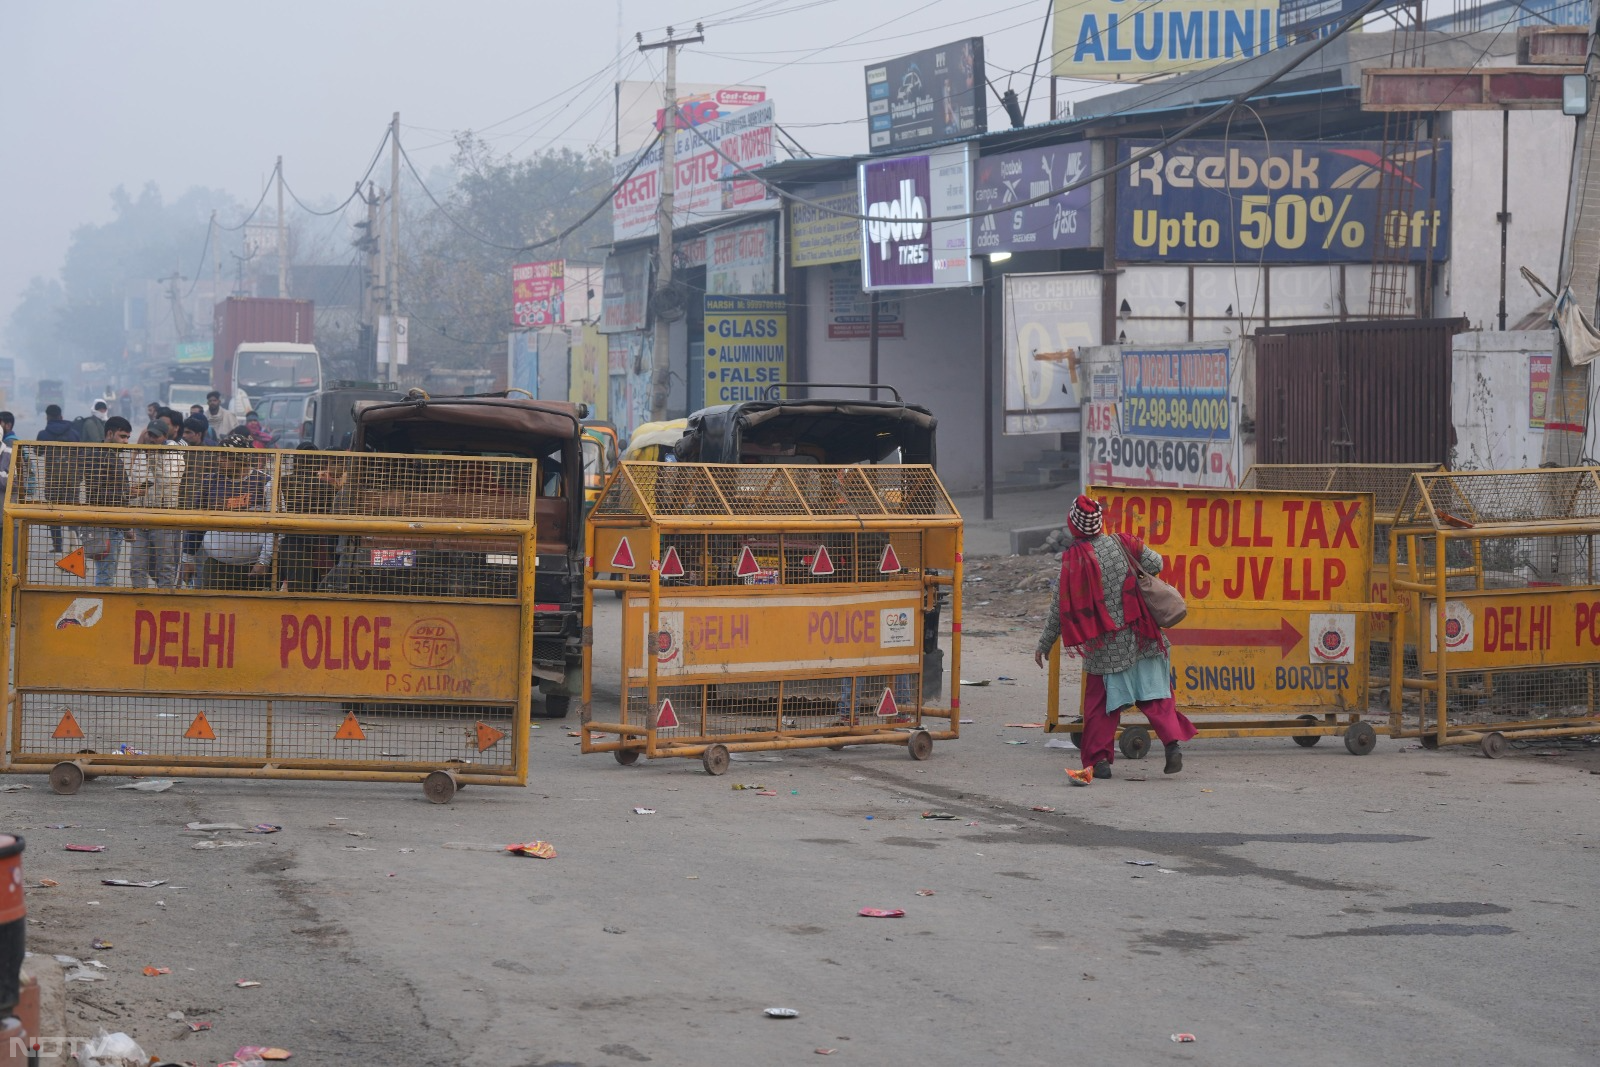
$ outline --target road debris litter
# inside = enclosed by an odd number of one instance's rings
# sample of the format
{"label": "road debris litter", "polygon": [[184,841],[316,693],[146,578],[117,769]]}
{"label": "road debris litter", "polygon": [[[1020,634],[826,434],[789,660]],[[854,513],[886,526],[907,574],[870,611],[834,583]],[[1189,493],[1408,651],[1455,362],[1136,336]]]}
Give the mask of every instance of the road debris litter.
{"label": "road debris litter", "polygon": [[121,879],[102,879],[100,884],[108,886],[152,888],[167,884],[168,879],[162,879],[142,881],[137,881]]}
{"label": "road debris litter", "polygon": [[553,845],[540,839],[529,842],[504,846],[506,851],[513,854],[543,859],[556,858],[557,853]]}
{"label": "road debris litter", "polygon": [[107,846],[103,845],[93,845],[73,844],[69,843],[64,846],[64,851],[74,852],[97,853],[106,851]]}
{"label": "road debris litter", "polygon": [[768,1017],[772,1018],[787,1019],[797,1018],[799,1014],[798,1010],[790,1008],[776,1007],[765,1009],[764,1014]]}
{"label": "road debris litter", "polygon": [[145,966],[142,972],[145,976],[152,977],[171,974],[171,969],[167,967]]}
{"label": "road debris litter", "polygon": [[632,809],[635,815],[653,815],[657,813],[657,809],[637,806]]}
{"label": "road debris litter", "polygon": [[863,917],[886,918],[899,918],[904,917],[906,913],[903,909],[887,909],[866,907],[858,910],[858,915]]}
{"label": "road debris litter", "polygon": [[179,780],[169,779],[151,779],[115,786],[114,788],[124,790],[132,790],[144,792],[163,792],[170,789]]}
{"label": "road debris litter", "polygon": [[1171,1035],[1171,1040],[1176,1043],[1195,1043],[1196,1039],[1195,1035],[1188,1033],[1179,1033]]}

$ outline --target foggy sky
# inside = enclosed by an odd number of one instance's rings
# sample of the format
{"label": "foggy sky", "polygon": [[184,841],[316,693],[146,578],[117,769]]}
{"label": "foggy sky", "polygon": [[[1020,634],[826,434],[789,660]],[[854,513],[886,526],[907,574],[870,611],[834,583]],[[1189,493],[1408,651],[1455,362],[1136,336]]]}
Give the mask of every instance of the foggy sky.
{"label": "foggy sky", "polygon": [[[215,1],[4,0],[0,5],[0,134],[8,156],[0,172],[0,323],[32,276],[57,276],[73,227],[110,219],[110,191],[120,183],[133,195],[153,180],[169,203],[193,185],[224,189],[249,208],[282,154],[288,183],[313,207],[342,201],[365,168],[394,110],[401,112],[402,140],[423,174],[449,160],[451,130],[482,130],[496,151],[525,156],[548,146],[609,146],[619,2],[356,0],[219,3]],[[687,34],[697,18],[705,19],[708,41],[680,53],[680,80],[765,85],[776,102],[777,121],[815,155],[865,151],[863,65],[968,36],[984,36],[990,80],[1003,91],[1010,70],[1031,66],[1048,0],[981,5],[943,0],[621,0],[625,77],[643,80],[659,76],[662,52],[642,58],[631,45],[636,30],[655,40],[669,22]],[[1029,119],[1047,118],[1047,86],[1041,78]],[[991,94],[990,128],[1007,125]],[[551,96],[558,104],[509,118]],[[1025,96],[1026,74],[1011,82]],[[377,175],[387,185],[387,154]]]}

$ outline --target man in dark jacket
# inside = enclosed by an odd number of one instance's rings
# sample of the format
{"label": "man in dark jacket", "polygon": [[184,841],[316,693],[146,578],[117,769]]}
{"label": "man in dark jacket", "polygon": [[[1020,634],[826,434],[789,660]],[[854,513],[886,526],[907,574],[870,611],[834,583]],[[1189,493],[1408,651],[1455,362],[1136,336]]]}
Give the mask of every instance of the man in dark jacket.
{"label": "man in dark jacket", "polygon": [[[48,450],[44,460],[45,500],[50,503],[77,503],[81,475],[76,456],[67,454],[76,450]],[[79,442],[81,438],[73,424],[64,419],[59,405],[51,404],[46,407],[46,425],[36,438],[41,442],[55,442],[60,443]],[[58,555],[63,551],[62,527],[50,527],[53,551]]]}
{"label": "man in dark jacket", "polygon": [[90,443],[103,443],[106,439],[106,432],[109,409],[105,400],[97,400],[90,415],[77,420],[76,425],[79,430],[81,440]]}
{"label": "man in dark jacket", "polygon": [[[87,505],[95,509],[118,509],[128,507],[132,490],[122,451],[108,448],[84,449],[87,454],[82,469]],[[126,530],[100,527],[85,527],[80,530],[80,539],[84,546],[86,555],[95,562],[95,585],[100,586],[114,585],[120,561],[121,549],[126,536]],[[104,445],[123,445],[128,443],[131,432],[130,422],[120,416],[113,416],[106,421]]]}

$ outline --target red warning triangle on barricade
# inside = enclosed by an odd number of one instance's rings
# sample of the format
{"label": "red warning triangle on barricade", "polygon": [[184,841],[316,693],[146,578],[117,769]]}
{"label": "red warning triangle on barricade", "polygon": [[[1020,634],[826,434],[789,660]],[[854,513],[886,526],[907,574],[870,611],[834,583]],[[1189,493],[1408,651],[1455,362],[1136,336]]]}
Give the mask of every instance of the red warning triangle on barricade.
{"label": "red warning triangle on barricade", "polygon": [[204,712],[200,710],[183,736],[188,739],[198,739],[215,740],[216,736]]}
{"label": "red warning triangle on barricade", "polygon": [[51,737],[57,739],[83,739],[85,735],[69,708],[63,708],[63,714]]}
{"label": "red warning triangle on barricade", "polygon": [[55,561],[55,565],[60,569],[81,578],[86,577],[86,571],[85,552],[81,546]]}
{"label": "red warning triangle on barricade", "polygon": [[661,563],[660,574],[662,578],[683,577],[685,571],[675,547],[669,546]]}
{"label": "red warning triangle on barricade", "polygon": [[478,720],[476,724],[476,737],[478,751],[483,752],[505,737],[505,733]]}
{"label": "red warning triangle on barricade", "polygon": [[899,710],[891,687],[886,687],[875,713],[880,718],[893,718],[899,716]]}
{"label": "red warning triangle on barricade", "polygon": [[735,572],[737,577],[744,578],[759,574],[763,571],[749,545],[744,545]]}
{"label": "red warning triangle on barricade", "polygon": [[366,740],[365,735],[353,712],[348,712],[345,719],[334,735],[334,739],[345,740]]}
{"label": "red warning triangle on barricade", "polygon": [[631,570],[636,566],[628,539],[623,536],[617,547],[610,563],[611,568],[622,570]]}
{"label": "red warning triangle on barricade", "polygon": [[885,574],[898,573],[903,569],[892,544],[886,544],[885,549],[880,565],[880,572]]}
{"label": "red warning triangle on barricade", "polygon": [[836,572],[830,556],[825,546],[819,546],[811,562],[810,573],[814,576],[830,576]]}
{"label": "red warning triangle on barricade", "polygon": [[680,723],[669,698],[663,700],[657,716],[655,729],[660,730],[679,728]]}

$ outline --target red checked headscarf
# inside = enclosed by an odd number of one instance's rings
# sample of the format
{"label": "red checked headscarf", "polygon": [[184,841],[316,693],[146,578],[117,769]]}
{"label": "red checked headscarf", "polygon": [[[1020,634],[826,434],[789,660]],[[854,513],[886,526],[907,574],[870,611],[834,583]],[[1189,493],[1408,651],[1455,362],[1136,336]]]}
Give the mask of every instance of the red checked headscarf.
{"label": "red checked headscarf", "polygon": [[[1117,629],[1107,607],[1100,563],[1092,541],[1102,533],[1103,515],[1100,503],[1080,494],[1069,515],[1069,526],[1076,540],[1063,554],[1059,590],[1062,651],[1077,656],[1098,649]],[[1141,648],[1150,643],[1161,644],[1161,632],[1149,615],[1139,594],[1133,565],[1131,561],[1120,592],[1125,626],[1133,628],[1138,635]],[[1142,541],[1125,535],[1116,535],[1136,560],[1143,551]]]}

